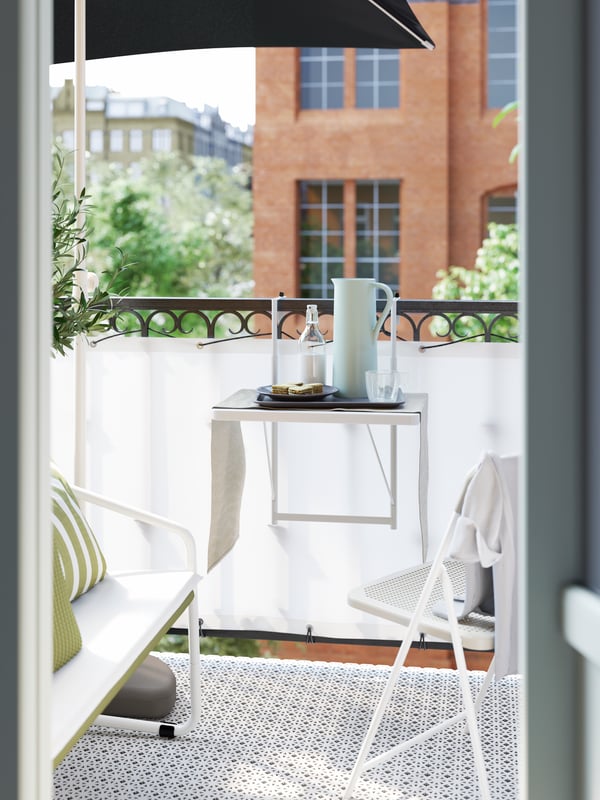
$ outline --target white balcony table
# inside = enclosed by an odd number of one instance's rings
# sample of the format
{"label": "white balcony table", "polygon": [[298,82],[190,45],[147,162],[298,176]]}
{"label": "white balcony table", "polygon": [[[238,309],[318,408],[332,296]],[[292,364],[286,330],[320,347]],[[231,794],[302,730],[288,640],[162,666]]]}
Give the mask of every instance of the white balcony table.
{"label": "white balcony table", "polygon": [[[397,464],[397,428],[407,426],[419,426],[418,483],[418,504],[422,557],[426,560],[428,544],[428,522],[427,513],[428,491],[428,452],[427,417],[428,395],[423,393],[406,393],[404,404],[397,408],[319,408],[317,401],[308,408],[267,408],[258,406],[256,389],[241,389],[212,407],[212,421],[252,422],[271,423],[270,446],[268,450],[272,500],[271,517],[272,524],[282,521],[341,522],[388,525],[393,529],[397,528],[398,509]],[[279,445],[276,427],[281,423],[353,424],[366,426],[373,445],[389,497],[389,511],[384,515],[367,516],[353,515],[293,513],[279,509],[278,472]],[[390,426],[389,468],[387,474],[380,457],[376,443],[370,429],[372,425]]]}

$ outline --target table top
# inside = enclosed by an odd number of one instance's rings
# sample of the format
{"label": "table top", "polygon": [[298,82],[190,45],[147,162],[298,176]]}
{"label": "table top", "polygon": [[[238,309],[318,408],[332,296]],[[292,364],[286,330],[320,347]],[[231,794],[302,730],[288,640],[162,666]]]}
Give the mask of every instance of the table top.
{"label": "table top", "polygon": [[366,406],[362,408],[319,408],[319,400],[309,407],[301,408],[289,408],[285,407],[269,408],[262,407],[257,404],[257,391],[253,389],[241,389],[212,407],[212,420],[280,422],[303,422],[353,424],[419,425],[427,407],[427,393],[406,393],[404,406],[396,408],[370,408]]}

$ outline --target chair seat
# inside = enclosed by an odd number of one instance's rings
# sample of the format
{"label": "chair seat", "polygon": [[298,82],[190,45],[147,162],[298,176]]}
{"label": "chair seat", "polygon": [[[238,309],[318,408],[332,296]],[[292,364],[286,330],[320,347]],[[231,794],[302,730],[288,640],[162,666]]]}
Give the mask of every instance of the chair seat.
{"label": "chair seat", "polygon": [[[396,572],[355,588],[349,592],[348,601],[351,606],[405,626],[409,625],[432,565],[428,563]],[[494,649],[495,617],[474,612],[458,624],[464,649],[482,651],[490,651]],[[418,631],[444,641],[449,641],[449,628],[447,620],[433,613],[433,607],[442,600],[442,590],[438,580],[419,622]],[[465,581],[465,566],[463,562],[447,558],[444,563],[449,575],[456,598],[464,595]]]}

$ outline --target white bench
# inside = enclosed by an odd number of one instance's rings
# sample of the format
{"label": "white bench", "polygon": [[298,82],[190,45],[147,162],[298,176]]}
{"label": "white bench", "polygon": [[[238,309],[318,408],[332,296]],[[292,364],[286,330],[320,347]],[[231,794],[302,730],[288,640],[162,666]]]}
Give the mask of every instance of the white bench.
{"label": "white bench", "polygon": [[[169,738],[186,734],[199,720],[199,646],[197,589],[200,578],[197,568],[194,538],[187,529],[165,518],[121,504],[76,486],[71,486],[80,502],[92,503],[156,528],[176,534],[183,540],[186,548],[186,567],[180,570],[132,572],[106,575],[103,580],[71,604],[82,635],[82,649],[53,675],[52,699],[51,754],[56,767],[83,733],[94,723],[112,727],[158,734]],[[188,721],[176,725],[166,724],[161,721],[108,716],[101,713],[157,643],[187,608],[189,635],[191,703]]]}

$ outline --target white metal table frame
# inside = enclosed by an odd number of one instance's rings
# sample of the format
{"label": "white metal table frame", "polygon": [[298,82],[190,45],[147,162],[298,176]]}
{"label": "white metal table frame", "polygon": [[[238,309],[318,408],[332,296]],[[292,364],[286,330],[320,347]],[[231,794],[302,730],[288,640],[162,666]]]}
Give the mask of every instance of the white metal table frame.
{"label": "white metal table frame", "polygon": [[[263,421],[271,486],[271,524],[281,521],[339,522],[389,525],[393,529],[397,529],[398,505],[397,476],[397,427],[419,425],[418,505],[421,537],[422,559],[426,561],[428,546],[428,480],[427,393],[406,394],[404,406],[394,409],[369,408],[359,409],[276,408],[268,409],[256,404],[256,391],[241,390],[212,408],[213,420],[248,421]],[[279,511],[278,464],[278,431],[277,426],[279,422],[361,424],[366,426],[390,500],[389,516],[370,516],[292,513]],[[272,382],[276,384],[279,374],[279,297],[273,297],[271,303]],[[390,429],[390,454],[389,477],[387,477],[370,425],[388,425]],[[395,332],[397,321],[397,303],[400,298],[395,298],[391,310],[391,330]],[[391,365],[394,370],[396,363],[396,336],[391,336]],[[266,422],[271,422],[270,447],[266,430]]]}
{"label": "white metal table frame", "polygon": [[[243,389],[212,407],[212,420],[246,422],[262,422],[265,432],[271,484],[271,516],[272,524],[282,521],[341,522],[388,525],[393,529],[397,528],[398,507],[397,466],[397,427],[419,425],[418,506],[423,560],[426,560],[428,544],[428,519],[427,515],[428,475],[427,394],[407,394],[404,405],[396,409],[366,408],[357,409],[281,408],[265,408],[256,404],[257,390]],[[355,424],[366,426],[389,494],[390,510],[387,516],[373,516],[294,513],[279,510],[278,465],[278,427],[279,423]],[[388,425],[390,429],[390,453],[389,476],[387,476],[371,430],[371,425]],[[266,430],[266,423],[271,423],[270,445]]]}

